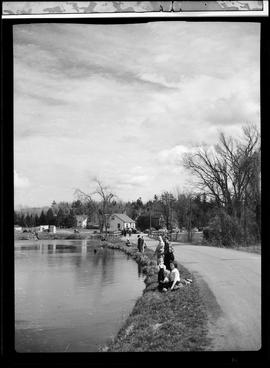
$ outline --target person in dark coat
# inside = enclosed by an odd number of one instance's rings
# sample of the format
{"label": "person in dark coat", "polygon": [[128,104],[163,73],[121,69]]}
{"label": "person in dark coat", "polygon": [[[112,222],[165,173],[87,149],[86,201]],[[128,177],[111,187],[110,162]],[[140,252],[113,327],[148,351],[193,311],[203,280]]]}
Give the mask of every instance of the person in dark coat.
{"label": "person in dark coat", "polygon": [[141,250],[141,238],[139,234],[137,237],[137,246],[139,253]]}
{"label": "person in dark coat", "polygon": [[169,243],[170,242],[165,242],[164,253],[164,265],[165,265],[167,270],[170,270],[170,263],[174,261],[175,259],[173,252],[173,248],[172,247]]}
{"label": "person in dark coat", "polygon": [[141,239],[140,246],[140,252],[142,252],[143,254],[144,250],[145,242],[143,236],[139,239]]}

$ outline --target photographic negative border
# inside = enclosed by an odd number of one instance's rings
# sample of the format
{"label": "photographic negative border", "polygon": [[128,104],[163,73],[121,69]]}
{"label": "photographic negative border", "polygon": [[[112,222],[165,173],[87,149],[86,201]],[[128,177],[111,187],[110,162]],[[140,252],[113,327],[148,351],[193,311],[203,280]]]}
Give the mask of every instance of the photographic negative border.
{"label": "photographic negative border", "polygon": [[[210,17],[220,16],[222,17],[241,16],[246,17],[269,16],[268,1],[262,0],[257,2],[262,5],[250,9],[242,10],[246,6],[251,6],[250,1],[236,1],[232,2],[224,1],[154,1],[130,2],[126,1],[122,2],[110,1],[106,2],[41,2],[3,2],[2,15],[3,19],[20,18],[60,18],[99,18],[130,17]],[[221,9],[208,9],[210,4],[214,7],[217,6]],[[198,8],[189,10],[189,6]],[[231,3],[232,10],[227,6]],[[236,7],[239,2],[239,8]],[[43,7],[40,10],[41,3]],[[97,3],[100,6],[97,9]],[[85,3],[85,7],[81,4]]]}
{"label": "photographic negative border", "polygon": [[[26,18],[5,18],[2,23],[3,34],[2,38],[3,58],[2,70],[3,82],[2,87],[3,105],[1,136],[2,157],[1,174],[2,181],[1,202],[1,244],[5,246],[1,248],[1,342],[1,352],[2,358],[6,358],[10,364],[18,366],[35,364],[39,366],[51,364],[64,364],[68,366],[100,365],[105,366],[117,365],[130,366],[138,366],[148,359],[154,363],[166,363],[170,359],[178,359],[183,363],[205,363],[234,366],[248,364],[260,365],[270,358],[267,350],[269,345],[268,317],[269,283],[269,267],[266,262],[268,262],[269,250],[262,246],[262,300],[263,304],[262,323],[262,348],[258,351],[212,352],[207,351],[203,352],[142,353],[56,353],[44,354],[40,353],[20,354],[16,353],[14,346],[15,315],[11,312],[14,307],[14,261],[13,210],[14,206],[13,151],[13,44],[12,30],[13,25],[31,23],[72,23],[95,24],[129,23],[159,21],[201,21],[210,22],[214,21],[227,22],[256,22],[261,24],[261,119],[262,153],[265,159],[267,154],[268,139],[267,123],[268,125],[269,102],[267,93],[269,86],[269,75],[270,55],[268,43],[269,18],[231,17],[201,17],[192,18],[188,17],[180,18],[176,16],[164,18],[159,13],[159,17],[146,17],[138,18],[125,16],[121,17],[112,17],[108,15],[96,18],[84,19],[65,17],[51,17],[52,19],[41,16],[37,18],[30,16]],[[262,212],[263,244],[269,240],[265,231],[269,217],[267,206],[269,184],[265,173],[266,162],[264,158],[262,165],[262,191],[264,199],[262,203]]]}

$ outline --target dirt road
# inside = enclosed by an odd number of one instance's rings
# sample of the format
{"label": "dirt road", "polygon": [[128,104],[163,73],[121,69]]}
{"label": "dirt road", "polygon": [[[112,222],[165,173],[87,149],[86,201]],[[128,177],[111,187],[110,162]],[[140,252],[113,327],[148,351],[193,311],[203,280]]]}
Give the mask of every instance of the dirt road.
{"label": "dirt road", "polygon": [[[197,280],[208,311],[209,323],[209,337],[211,337],[213,342],[209,350],[224,351],[253,350],[259,350],[261,346],[261,255],[228,249],[203,246],[173,243],[176,260],[193,273]],[[155,248],[157,241],[150,239],[145,236],[146,244],[151,248]],[[135,241],[135,237],[131,240]]]}

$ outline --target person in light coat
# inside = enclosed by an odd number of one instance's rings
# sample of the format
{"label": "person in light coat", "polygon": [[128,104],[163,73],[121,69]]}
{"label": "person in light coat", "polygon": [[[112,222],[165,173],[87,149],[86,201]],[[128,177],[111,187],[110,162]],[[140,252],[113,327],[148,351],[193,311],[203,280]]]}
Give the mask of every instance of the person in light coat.
{"label": "person in light coat", "polygon": [[156,248],[154,253],[157,257],[157,264],[162,256],[163,259],[164,255],[164,242],[161,236],[158,237],[159,241],[159,242]]}

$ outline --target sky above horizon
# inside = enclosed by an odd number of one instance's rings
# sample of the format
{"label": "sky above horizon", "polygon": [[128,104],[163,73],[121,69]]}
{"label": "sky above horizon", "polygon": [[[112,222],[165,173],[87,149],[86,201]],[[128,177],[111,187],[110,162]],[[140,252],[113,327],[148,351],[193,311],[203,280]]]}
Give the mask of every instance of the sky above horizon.
{"label": "sky above horizon", "polygon": [[181,165],[182,154],[202,144],[212,145],[217,143],[219,131],[237,137],[245,123],[260,124],[260,27],[258,23],[165,21],[136,24],[28,24],[14,26],[14,162],[15,206],[44,206],[56,201],[74,201],[74,190],[78,188],[89,193],[96,189],[92,179],[96,176],[123,200],[135,200],[141,196],[144,202],[165,190],[189,190],[192,180]]}

